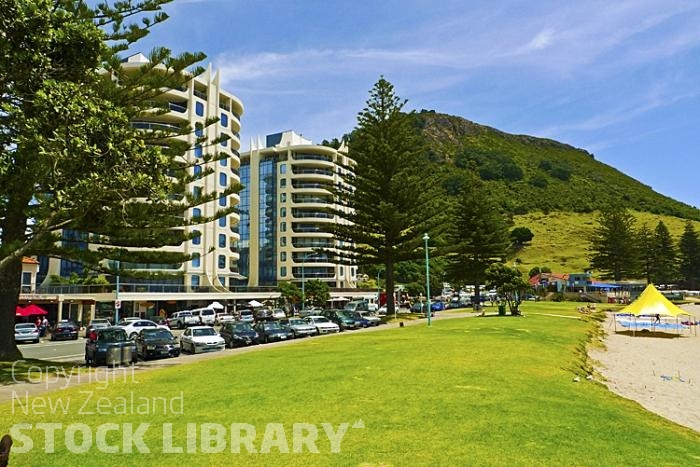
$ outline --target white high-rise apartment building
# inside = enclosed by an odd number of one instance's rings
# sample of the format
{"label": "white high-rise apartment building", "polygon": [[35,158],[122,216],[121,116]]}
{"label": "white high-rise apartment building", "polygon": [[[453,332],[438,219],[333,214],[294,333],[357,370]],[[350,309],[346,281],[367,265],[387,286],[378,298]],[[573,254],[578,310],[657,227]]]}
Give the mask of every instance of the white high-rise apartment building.
{"label": "white high-rise apartment building", "polygon": [[267,135],[265,143],[251,141],[251,150],[241,154],[241,181],[245,188],[241,193],[241,212],[239,249],[241,256],[240,271],[247,279],[240,284],[252,287],[276,286],[280,281],[300,282],[316,279],[326,282],[331,288],[351,288],[356,286],[356,267],[339,264],[329,255],[317,251],[321,248],[333,249],[339,246],[331,234],[324,231],[324,225],[343,221],[324,210],[329,206],[337,207],[329,187],[347,182],[348,171],[355,164],[348,156],[346,147],[335,148],[315,144],[292,131]]}
{"label": "white high-rise apartment building", "polygon": [[[198,191],[207,192],[223,191],[232,184],[239,183],[241,116],[245,108],[237,97],[221,88],[219,74],[212,71],[211,64],[206,72],[190,80],[186,88],[168,90],[159,98],[167,101],[170,111],[162,115],[146,116],[132,123],[136,128],[153,129],[172,127],[176,130],[183,123],[189,123],[194,129],[198,123],[204,126],[206,120],[215,117],[219,119],[218,123],[207,126],[193,134],[177,138],[187,138],[192,148],[186,155],[187,161],[195,164],[201,159],[202,165],[194,165],[195,174],[204,169],[203,153],[213,151],[195,145],[197,137],[204,134],[208,141],[225,134],[230,138],[215,149],[219,152],[229,152],[229,158],[207,163],[214,169],[212,174],[191,184],[190,189],[193,193]],[[227,292],[229,286],[242,277],[238,273],[239,254],[236,248],[239,238],[238,229],[239,213],[233,213],[214,222],[187,228],[201,232],[201,236],[182,245],[166,248],[195,255],[194,259],[181,265],[149,264],[131,264],[122,266],[132,269],[165,270],[169,272],[183,272],[183,278],[164,281],[163,286],[170,286],[169,290],[175,292],[188,292],[204,290],[215,292]],[[189,217],[212,216],[218,209],[240,204],[240,199],[237,193],[197,207],[185,214]],[[83,272],[80,264],[59,260],[52,260],[45,263],[39,276],[57,275],[67,277],[73,272]],[[127,58],[122,66],[126,71],[143,66],[149,61],[143,54],[137,54]],[[144,286],[152,284],[153,280],[145,280]]]}

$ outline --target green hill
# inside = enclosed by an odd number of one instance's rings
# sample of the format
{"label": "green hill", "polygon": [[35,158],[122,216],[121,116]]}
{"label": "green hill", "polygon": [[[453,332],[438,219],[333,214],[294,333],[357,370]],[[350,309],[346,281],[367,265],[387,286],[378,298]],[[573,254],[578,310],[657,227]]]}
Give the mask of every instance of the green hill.
{"label": "green hill", "polygon": [[438,165],[454,165],[454,176],[459,177],[462,170],[475,172],[488,183],[491,192],[497,193],[505,210],[513,214],[523,214],[540,211],[546,213],[556,211],[590,213],[607,204],[621,205],[638,211],[696,220],[700,220],[700,210],[656,192],[650,187],[597,160],[588,152],[553,140],[522,135],[513,135],[457,117],[428,111],[414,113],[415,125],[423,132],[430,158]]}

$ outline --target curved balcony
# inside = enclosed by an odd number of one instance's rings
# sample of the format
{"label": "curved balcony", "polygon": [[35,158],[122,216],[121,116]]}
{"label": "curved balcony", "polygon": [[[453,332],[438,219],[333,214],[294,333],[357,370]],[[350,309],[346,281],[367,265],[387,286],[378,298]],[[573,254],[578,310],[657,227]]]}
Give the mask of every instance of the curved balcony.
{"label": "curved balcony", "polygon": [[140,121],[132,121],[131,124],[132,127],[137,129],[153,131],[158,131],[179,134],[180,130],[180,125],[173,124],[160,122]]}
{"label": "curved balcony", "polygon": [[320,176],[324,179],[327,177],[331,179],[334,175],[334,171],[329,169],[309,168],[300,167],[295,164],[292,167],[292,174],[306,176],[310,179]]}
{"label": "curved balcony", "polygon": [[332,189],[333,185],[327,182],[314,182],[296,179],[292,179],[292,188],[296,190],[305,190],[322,191],[327,194]]}
{"label": "curved balcony", "polygon": [[294,248],[330,248],[334,246],[332,239],[316,238],[307,238],[301,237],[299,238],[292,238],[292,244]]}
{"label": "curved balcony", "polygon": [[298,219],[333,219],[334,215],[330,213],[326,213],[322,212],[307,210],[296,209],[292,209],[292,217]]}
{"label": "curved balcony", "polygon": [[301,266],[297,267],[292,267],[292,274],[294,278],[299,279],[304,278],[304,280],[325,279],[332,279],[336,277],[334,267],[321,267],[317,266],[309,267],[303,267],[303,275],[302,272],[302,267]]}

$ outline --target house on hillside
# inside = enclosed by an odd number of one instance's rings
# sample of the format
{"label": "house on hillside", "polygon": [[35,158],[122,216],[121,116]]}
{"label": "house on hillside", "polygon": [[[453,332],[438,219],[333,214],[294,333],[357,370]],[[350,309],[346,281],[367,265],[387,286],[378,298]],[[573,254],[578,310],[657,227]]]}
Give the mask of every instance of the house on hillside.
{"label": "house on hillside", "polygon": [[540,273],[531,277],[529,280],[530,285],[536,290],[552,290],[558,292],[562,292],[566,290],[567,285],[569,278],[569,274],[549,273]]}

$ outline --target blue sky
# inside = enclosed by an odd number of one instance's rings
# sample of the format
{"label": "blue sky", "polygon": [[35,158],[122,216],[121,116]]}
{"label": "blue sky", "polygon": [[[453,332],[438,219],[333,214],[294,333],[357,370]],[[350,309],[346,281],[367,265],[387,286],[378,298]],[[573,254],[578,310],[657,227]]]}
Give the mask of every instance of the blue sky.
{"label": "blue sky", "polygon": [[700,143],[700,2],[695,0],[586,0],[570,1],[522,0],[176,0],[165,8],[171,17],[141,43],[144,53],[154,45],[166,46],[176,52],[201,50],[221,73],[225,89],[237,95],[246,106],[241,134],[243,149],[247,149],[250,138],[291,128],[316,142],[349,133],[380,74],[393,83],[399,96],[408,100],[407,109],[434,109],[513,133],[552,138],[590,151],[597,159],[616,168],[664,194],[700,207],[700,159],[695,156]]}

